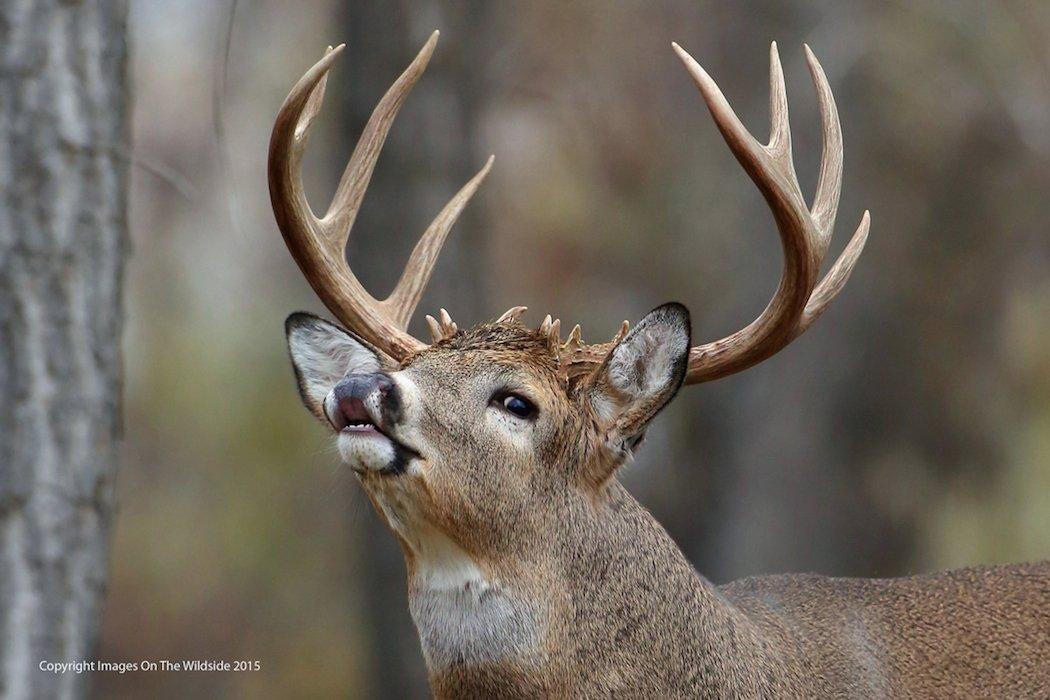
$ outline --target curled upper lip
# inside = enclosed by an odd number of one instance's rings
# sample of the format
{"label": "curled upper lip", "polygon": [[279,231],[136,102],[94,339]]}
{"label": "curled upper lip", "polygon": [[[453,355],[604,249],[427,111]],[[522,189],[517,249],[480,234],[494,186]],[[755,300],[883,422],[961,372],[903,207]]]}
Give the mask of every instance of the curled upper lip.
{"label": "curled upper lip", "polygon": [[326,406],[326,413],[333,427],[341,434],[354,434],[353,426],[369,425],[375,431],[390,441],[396,449],[401,451],[411,458],[421,458],[420,452],[401,441],[387,425],[381,410],[375,402],[355,397],[345,397],[337,406]]}

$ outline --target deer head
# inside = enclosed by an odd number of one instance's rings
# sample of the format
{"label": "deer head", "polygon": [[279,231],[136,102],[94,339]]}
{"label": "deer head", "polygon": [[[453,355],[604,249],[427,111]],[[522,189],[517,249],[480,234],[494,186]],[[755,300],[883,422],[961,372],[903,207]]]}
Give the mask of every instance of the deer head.
{"label": "deer head", "polygon": [[684,384],[700,383],[741,371],[775,354],[807,329],[843,287],[867,239],[868,213],[843,253],[823,279],[817,277],[830,240],[841,186],[842,142],[836,108],[823,71],[808,47],[805,51],[818,96],[823,126],[823,158],[813,206],[807,207],[793,168],[783,77],[775,44],[771,50],[772,134],[768,145],[759,144],[744,128],[713,81],[685,51],[674,45],[729,145],[770,206],[783,247],[784,267],[777,291],[757,320],[723,339],[692,347],[688,311],[676,302],[655,308],[631,330],[626,323],[609,343],[585,344],[578,325],[562,341],[559,321],[547,317],[535,330],[519,322],[524,307],[514,307],[494,321],[463,330],[442,310],[438,318],[426,317],[433,337],[428,345],[406,332],[439,250],[454,222],[490,168],[492,159],[453,197],[422,236],[391,296],[378,301],[361,286],[345,259],[346,241],[383,143],[397,111],[432,55],[437,32],[379,102],[353,153],[327,213],[318,218],[307,202],[300,179],[300,163],[312,120],[320,109],[327,73],[343,47],[332,49],[297,82],[278,113],[269,152],[269,182],[274,213],[289,250],[317,294],[344,327],[308,314],[293,314],[286,323],[290,350],[304,404],[337,433],[339,450],[404,548],[413,588],[514,585],[540,587],[551,583],[556,559],[587,531],[590,514],[603,507],[618,467],[631,457],[650,422]]}

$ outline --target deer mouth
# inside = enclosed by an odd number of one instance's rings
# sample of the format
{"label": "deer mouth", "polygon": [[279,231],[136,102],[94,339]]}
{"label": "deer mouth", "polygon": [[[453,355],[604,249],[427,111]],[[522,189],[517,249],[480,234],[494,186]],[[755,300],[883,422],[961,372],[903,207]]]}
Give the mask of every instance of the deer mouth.
{"label": "deer mouth", "polygon": [[372,414],[365,402],[357,399],[340,401],[337,427],[339,432],[340,450],[353,470],[359,474],[397,475],[404,472],[410,460],[421,457],[418,451],[402,442],[373,418]]}

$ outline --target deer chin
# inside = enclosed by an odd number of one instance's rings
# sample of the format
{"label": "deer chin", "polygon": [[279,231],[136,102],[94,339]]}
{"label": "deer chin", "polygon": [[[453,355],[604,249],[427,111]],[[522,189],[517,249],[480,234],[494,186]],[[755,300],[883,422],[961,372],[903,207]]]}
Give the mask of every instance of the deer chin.
{"label": "deer chin", "polygon": [[359,476],[374,474],[382,476],[397,476],[405,473],[412,460],[419,457],[417,452],[401,443],[372,424],[367,423],[346,426],[338,433],[337,446],[343,461]]}

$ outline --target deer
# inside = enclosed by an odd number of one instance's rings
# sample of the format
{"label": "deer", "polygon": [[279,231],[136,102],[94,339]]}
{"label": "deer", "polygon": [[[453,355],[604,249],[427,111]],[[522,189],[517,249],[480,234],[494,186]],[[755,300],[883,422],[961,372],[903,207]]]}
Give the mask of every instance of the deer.
{"label": "deer", "polygon": [[712,78],[683,48],[672,44],[729,147],[770,208],[782,244],[783,268],[776,292],[756,320],[725,338],[694,346],[687,308],[674,301],[655,308],[632,327],[626,321],[609,343],[584,344],[579,324],[562,341],[560,323],[547,315],[537,329],[522,324],[523,306],[513,307],[493,321],[460,329],[445,310],[426,318],[431,342],[420,341],[406,330],[450,229],[492,166],[492,159],[456,193],[424,232],[390,295],[380,301],[364,289],[346,260],[345,245],[393,118],[436,49],[437,31],[382,98],[364,128],[325,215],[314,215],[301,184],[301,160],[312,123],[321,108],[328,73],[343,47],[332,48],[295,84],[276,117],[269,149],[268,176],[273,212],[290,254],[338,324],[301,311],[286,320],[287,344],[302,401],[336,436],[338,451],[404,552],[409,609],[417,629],[432,691],[437,698],[616,697],[1050,697],[1050,562],[979,567],[893,579],[857,579],[794,574],[750,577],[716,587],[692,566],[666,531],[617,479],[655,417],[683,387],[726,377],[767,360],[806,331],[845,286],[869,234],[868,212],[826,276],[819,276],[834,226],[842,182],[842,131],[826,73],[807,45],[804,51],[819,103],[823,154],[812,206],[807,206],[794,169],[783,73],[775,42],[770,49],[771,137],[764,145],[745,128]]}

